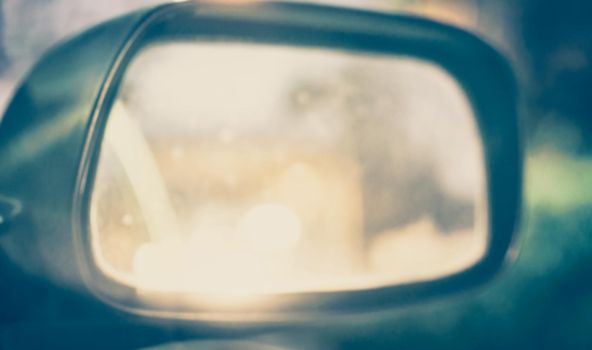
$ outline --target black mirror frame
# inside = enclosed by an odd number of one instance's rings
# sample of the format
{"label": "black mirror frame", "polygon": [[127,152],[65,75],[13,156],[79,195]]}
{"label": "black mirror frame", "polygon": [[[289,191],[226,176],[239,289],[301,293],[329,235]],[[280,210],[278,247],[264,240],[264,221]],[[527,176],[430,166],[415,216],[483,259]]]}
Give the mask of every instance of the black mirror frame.
{"label": "black mirror frame", "polygon": [[[43,142],[56,150],[35,159],[46,165],[55,157],[66,153],[67,167],[50,170],[60,182],[53,191],[33,195],[26,180],[31,168],[21,164],[15,152],[9,153],[0,166],[6,173],[0,175],[0,193],[21,199],[25,204],[40,200],[27,208],[45,210],[42,206],[54,202],[58,219],[49,219],[43,215],[29,217],[37,228],[49,224],[71,233],[72,242],[64,245],[65,254],[76,267],[65,280],[83,279],[89,290],[102,300],[121,309],[146,316],[196,320],[269,321],[310,318],[370,311],[416,302],[470,288],[489,280],[503,265],[518,225],[522,191],[522,150],[519,139],[516,86],[509,65],[501,55],[478,38],[460,29],[419,18],[403,15],[394,15],[308,4],[283,3],[223,4],[202,4],[189,2],[169,4],[129,15],[94,28],[49,53],[36,67],[16,94],[0,128],[0,148],[16,144],[14,136],[25,136],[34,132],[23,122],[40,122],[44,104],[50,107],[48,120],[66,122],[69,117],[72,124],[64,124],[64,140],[48,139]],[[488,221],[490,237],[486,254],[478,263],[463,271],[437,280],[365,290],[330,293],[326,292],[273,296],[269,307],[258,305],[225,313],[156,307],[133,298],[131,288],[116,283],[101,272],[94,263],[90,249],[89,206],[102,137],[111,105],[126,67],[134,53],[148,40],[157,40],[163,34],[182,38],[181,32],[194,36],[226,40],[314,47],[379,54],[407,55],[430,61],[443,68],[458,80],[472,103],[483,142],[487,180]],[[59,97],[64,107],[57,108],[49,101],[36,101],[34,88],[47,84],[51,86],[51,77],[67,74],[71,71],[80,73],[72,83],[71,91]],[[91,68],[83,66],[85,54],[71,56],[75,49],[88,55],[96,54]],[[47,277],[59,275],[58,268],[48,267]],[[60,63],[59,70],[51,66]]]}

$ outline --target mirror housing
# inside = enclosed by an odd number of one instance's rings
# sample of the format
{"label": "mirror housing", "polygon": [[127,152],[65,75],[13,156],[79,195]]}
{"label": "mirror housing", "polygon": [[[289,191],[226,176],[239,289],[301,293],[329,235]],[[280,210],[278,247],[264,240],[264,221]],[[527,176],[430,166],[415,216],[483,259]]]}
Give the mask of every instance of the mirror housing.
{"label": "mirror housing", "polygon": [[[481,40],[459,29],[420,18],[322,6],[286,3],[218,4],[174,3],[136,12],[95,27],[49,51],[31,71],[13,98],[0,125],[0,194],[18,200],[25,208],[12,220],[10,230],[2,247],[11,260],[25,271],[67,288],[90,292],[110,305],[142,315],[203,320],[273,321],[372,311],[414,302],[471,288],[490,279],[504,263],[517,226],[521,199],[522,156],[519,138],[516,89],[512,72],[504,58]],[[96,267],[91,255],[88,216],[91,191],[101,142],[110,109],[129,61],[145,42],[162,40],[170,37],[190,39],[198,38],[333,49],[364,53],[409,56],[432,62],[442,68],[457,80],[470,100],[475,113],[484,151],[487,188],[489,241],[485,255],[476,264],[461,272],[437,280],[355,291],[277,295],[269,304],[240,307],[229,312],[215,313],[148,305],[132,297],[129,288],[116,284]]]}

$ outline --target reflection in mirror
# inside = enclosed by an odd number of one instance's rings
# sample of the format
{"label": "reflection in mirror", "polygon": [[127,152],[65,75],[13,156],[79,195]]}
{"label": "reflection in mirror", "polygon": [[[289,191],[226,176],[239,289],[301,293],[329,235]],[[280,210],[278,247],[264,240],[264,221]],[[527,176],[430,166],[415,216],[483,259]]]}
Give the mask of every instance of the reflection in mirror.
{"label": "reflection in mirror", "polygon": [[483,158],[479,136],[470,105],[458,83],[442,69],[430,63],[407,57],[368,55],[318,49],[235,43],[183,43],[156,44],[141,51],[131,62],[109,116],[99,160],[91,205],[91,236],[95,262],[108,276],[145,294],[151,291],[194,292],[201,295],[260,294],[291,292],[356,290],[439,278],[470,267],[484,254],[487,240]]}

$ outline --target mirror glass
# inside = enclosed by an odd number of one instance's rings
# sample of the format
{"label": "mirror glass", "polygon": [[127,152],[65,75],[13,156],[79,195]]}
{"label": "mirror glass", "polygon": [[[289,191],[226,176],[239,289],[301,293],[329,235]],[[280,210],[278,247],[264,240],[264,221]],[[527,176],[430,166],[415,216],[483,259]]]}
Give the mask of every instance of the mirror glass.
{"label": "mirror glass", "polygon": [[356,290],[439,278],[466,269],[479,260],[487,249],[487,214],[482,146],[470,102],[457,82],[447,72],[432,63],[410,57],[363,54],[328,49],[225,42],[170,42],[146,47],[131,60],[109,115],[98,162],[90,208],[93,261],[110,277],[141,292],[189,292],[201,295],[254,294]]}

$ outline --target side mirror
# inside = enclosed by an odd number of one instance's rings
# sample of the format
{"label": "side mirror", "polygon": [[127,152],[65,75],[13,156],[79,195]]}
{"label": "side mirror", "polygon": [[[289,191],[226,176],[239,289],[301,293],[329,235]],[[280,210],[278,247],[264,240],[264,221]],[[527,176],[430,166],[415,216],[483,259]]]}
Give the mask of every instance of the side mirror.
{"label": "side mirror", "polygon": [[513,76],[504,58],[481,40],[461,30],[419,18],[321,6],[284,3],[228,4],[175,3],[131,14],[96,27],[53,49],[37,64],[13,98],[0,127],[0,194],[22,203],[23,209],[12,220],[5,251],[16,263],[57,284],[90,291],[108,305],[141,315],[200,320],[278,320],[381,309],[467,289],[489,280],[503,264],[517,224],[521,195],[521,156]]}

